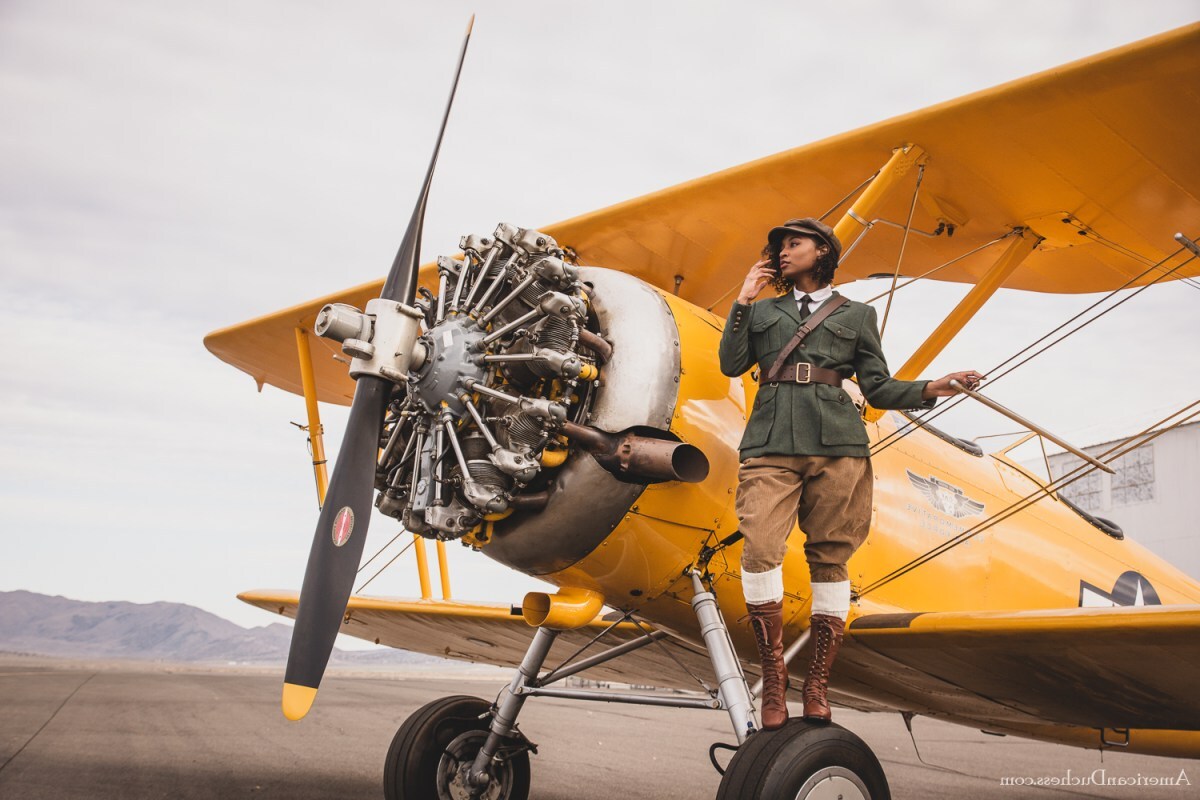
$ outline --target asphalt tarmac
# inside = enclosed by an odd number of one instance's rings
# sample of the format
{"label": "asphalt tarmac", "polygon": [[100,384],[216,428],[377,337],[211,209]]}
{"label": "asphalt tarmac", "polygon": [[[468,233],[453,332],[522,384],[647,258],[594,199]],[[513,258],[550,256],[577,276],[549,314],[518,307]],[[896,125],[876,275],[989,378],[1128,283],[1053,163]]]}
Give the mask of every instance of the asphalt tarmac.
{"label": "asphalt tarmac", "polygon": [[[287,723],[278,710],[281,676],[273,673],[119,665],[93,665],[15,658],[0,660],[0,798],[277,798],[381,798],[383,760],[394,732],[406,715],[429,700],[451,693],[493,698],[503,685],[497,679],[330,675],[312,712],[300,723]],[[881,760],[896,800],[1087,797],[1180,800],[1200,795],[1200,766],[1197,762],[1114,753],[1106,754],[985,734],[921,717],[913,722],[922,764],[899,717],[836,710],[835,719],[865,739]],[[732,739],[724,713],[541,699],[527,703],[520,726],[540,748],[532,760],[532,800],[690,800],[714,797],[720,780],[706,757],[709,744]],[[1001,776],[1082,776],[1102,767],[1108,777],[1141,775],[1177,778],[1183,769],[1192,786],[1031,788],[1000,785]]]}

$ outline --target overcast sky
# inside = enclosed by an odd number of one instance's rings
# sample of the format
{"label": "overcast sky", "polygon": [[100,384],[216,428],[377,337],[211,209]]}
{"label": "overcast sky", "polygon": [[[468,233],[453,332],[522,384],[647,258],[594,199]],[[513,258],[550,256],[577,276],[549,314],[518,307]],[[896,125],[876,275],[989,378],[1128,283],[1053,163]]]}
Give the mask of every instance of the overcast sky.
{"label": "overcast sky", "polygon": [[[207,354],[200,340],[213,329],[381,276],[391,263],[424,171],[466,21],[472,9],[480,13],[430,201],[424,257],[453,252],[460,233],[489,232],[499,220],[535,227],[1152,35],[1200,19],[1200,2],[745,3],[544,2],[467,3],[127,2],[85,3],[3,0],[0,9],[0,265],[10,343],[0,355],[0,528],[4,537],[0,590],[25,589],[83,599],[188,602],[250,626],[272,618],[233,599],[241,589],[300,586],[317,510],[304,436],[288,423],[304,419],[302,399],[270,388],[256,395],[253,380]],[[1146,347],[1147,343],[1197,342],[1197,288],[1178,283],[1150,290],[995,388],[994,397],[1083,445],[1133,430],[1135,423],[1200,397],[1194,348]],[[929,370],[986,369],[1097,298],[1001,292]],[[885,343],[892,366],[899,365],[967,287],[930,285],[900,293]],[[517,602],[536,583],[452,544],[456,597]],[[937,422],[965,437],[1011,430],[1012,423],[965,407]],[[368,591],[413,596],[417,591],[410,553]],[[328,449],[335,453],[345,413],[325,407]],[[375,518],[368,554],[396,533],[395,521]]]}

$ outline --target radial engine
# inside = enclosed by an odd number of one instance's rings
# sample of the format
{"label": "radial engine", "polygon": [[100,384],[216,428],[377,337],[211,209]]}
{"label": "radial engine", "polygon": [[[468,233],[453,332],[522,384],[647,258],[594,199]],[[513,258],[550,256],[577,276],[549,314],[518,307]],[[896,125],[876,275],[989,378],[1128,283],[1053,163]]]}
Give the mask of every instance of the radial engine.
{"label": "radial engine", "polygon": [[[664,481],[701,481],[708,473],[708,461],[699,449],[679,441],[667,429],[678,381],[678,333],[663,302],[648,285],[622,273],[575,265],[553,238],[537,231],[501,223],[492,236],[464,235],[458,257],[438,257],[438,293],[422,289],[413,306],[372,300],[365,312],[344,304],[326,305],[317,316],[316,334],[339,342],[351,361],[351,376],[367,372],[389,378],[395,385],[382,431],[376,477],[377,509],[424,537],[486,543],[496,525],[542,514],[568,485],[574,487],[573,518],[588,507],[601,517],[620,515],[645,484]],[[616,379],[626,387],[620,396],[604,389]],[[519,552],[505,561],[521,561]]]}

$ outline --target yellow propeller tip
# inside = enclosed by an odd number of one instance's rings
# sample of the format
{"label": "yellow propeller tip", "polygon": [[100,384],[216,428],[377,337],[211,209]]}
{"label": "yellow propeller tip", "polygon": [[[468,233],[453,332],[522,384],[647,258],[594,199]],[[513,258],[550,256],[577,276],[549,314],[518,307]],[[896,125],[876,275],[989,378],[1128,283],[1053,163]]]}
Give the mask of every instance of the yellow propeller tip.
{"label": "yellow propeller tip", "polygon": [[285,682],[282,697],[282,710],[284,715],[288,720],[297,721],[303,718],[309,711],[315,699],[317,692],[316,688],[287,683]]}
{"label": "yellow propeller tip", "polygon": [[469,21],[466,33],[468,35],[470,35],[473,29],[473,25],[475,20],[475,15],[476,14],[472,13]]}

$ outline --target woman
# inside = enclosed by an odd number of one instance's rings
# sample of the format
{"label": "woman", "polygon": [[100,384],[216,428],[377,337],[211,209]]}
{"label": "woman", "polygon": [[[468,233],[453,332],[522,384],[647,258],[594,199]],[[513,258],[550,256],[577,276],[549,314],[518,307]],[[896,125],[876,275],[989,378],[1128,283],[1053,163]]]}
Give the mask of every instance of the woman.
{"label": "woman", "polygon": [[[813,218],[793,219],[769,231],[767,257],[752,266],[727,319],[719,350],[722,373],[734,377],[758,364],[760,386],[739,449],[741,462],[736,507],[745,544],[742,556],[743,588],[763,667],[762,726],[769,730],[783,726],[788,717],[786,702],[787,674],[782,645],[783,558],[788,534],[796,520],[807,539],[804,547],[812,584],[811,625],[813,656],[803,690],[805,719],[828,721],[831,715],[827,700],[828,675],[843,634],[851,597],[846,562],[867,537],[871,519],[873,478],[866,430],[860,414],[841,384],[854,374],[867,401],[877,409],[932,408],[937,398],[954,395],[951,379],[974,389],[983,377],[974,371],[952,373],[938,380],[901,381],[891,378],[881,347],[875,309],[840,296],[831,286],[842,248],[832,229]],[[769,283],[780,296],[753,302]]]}

